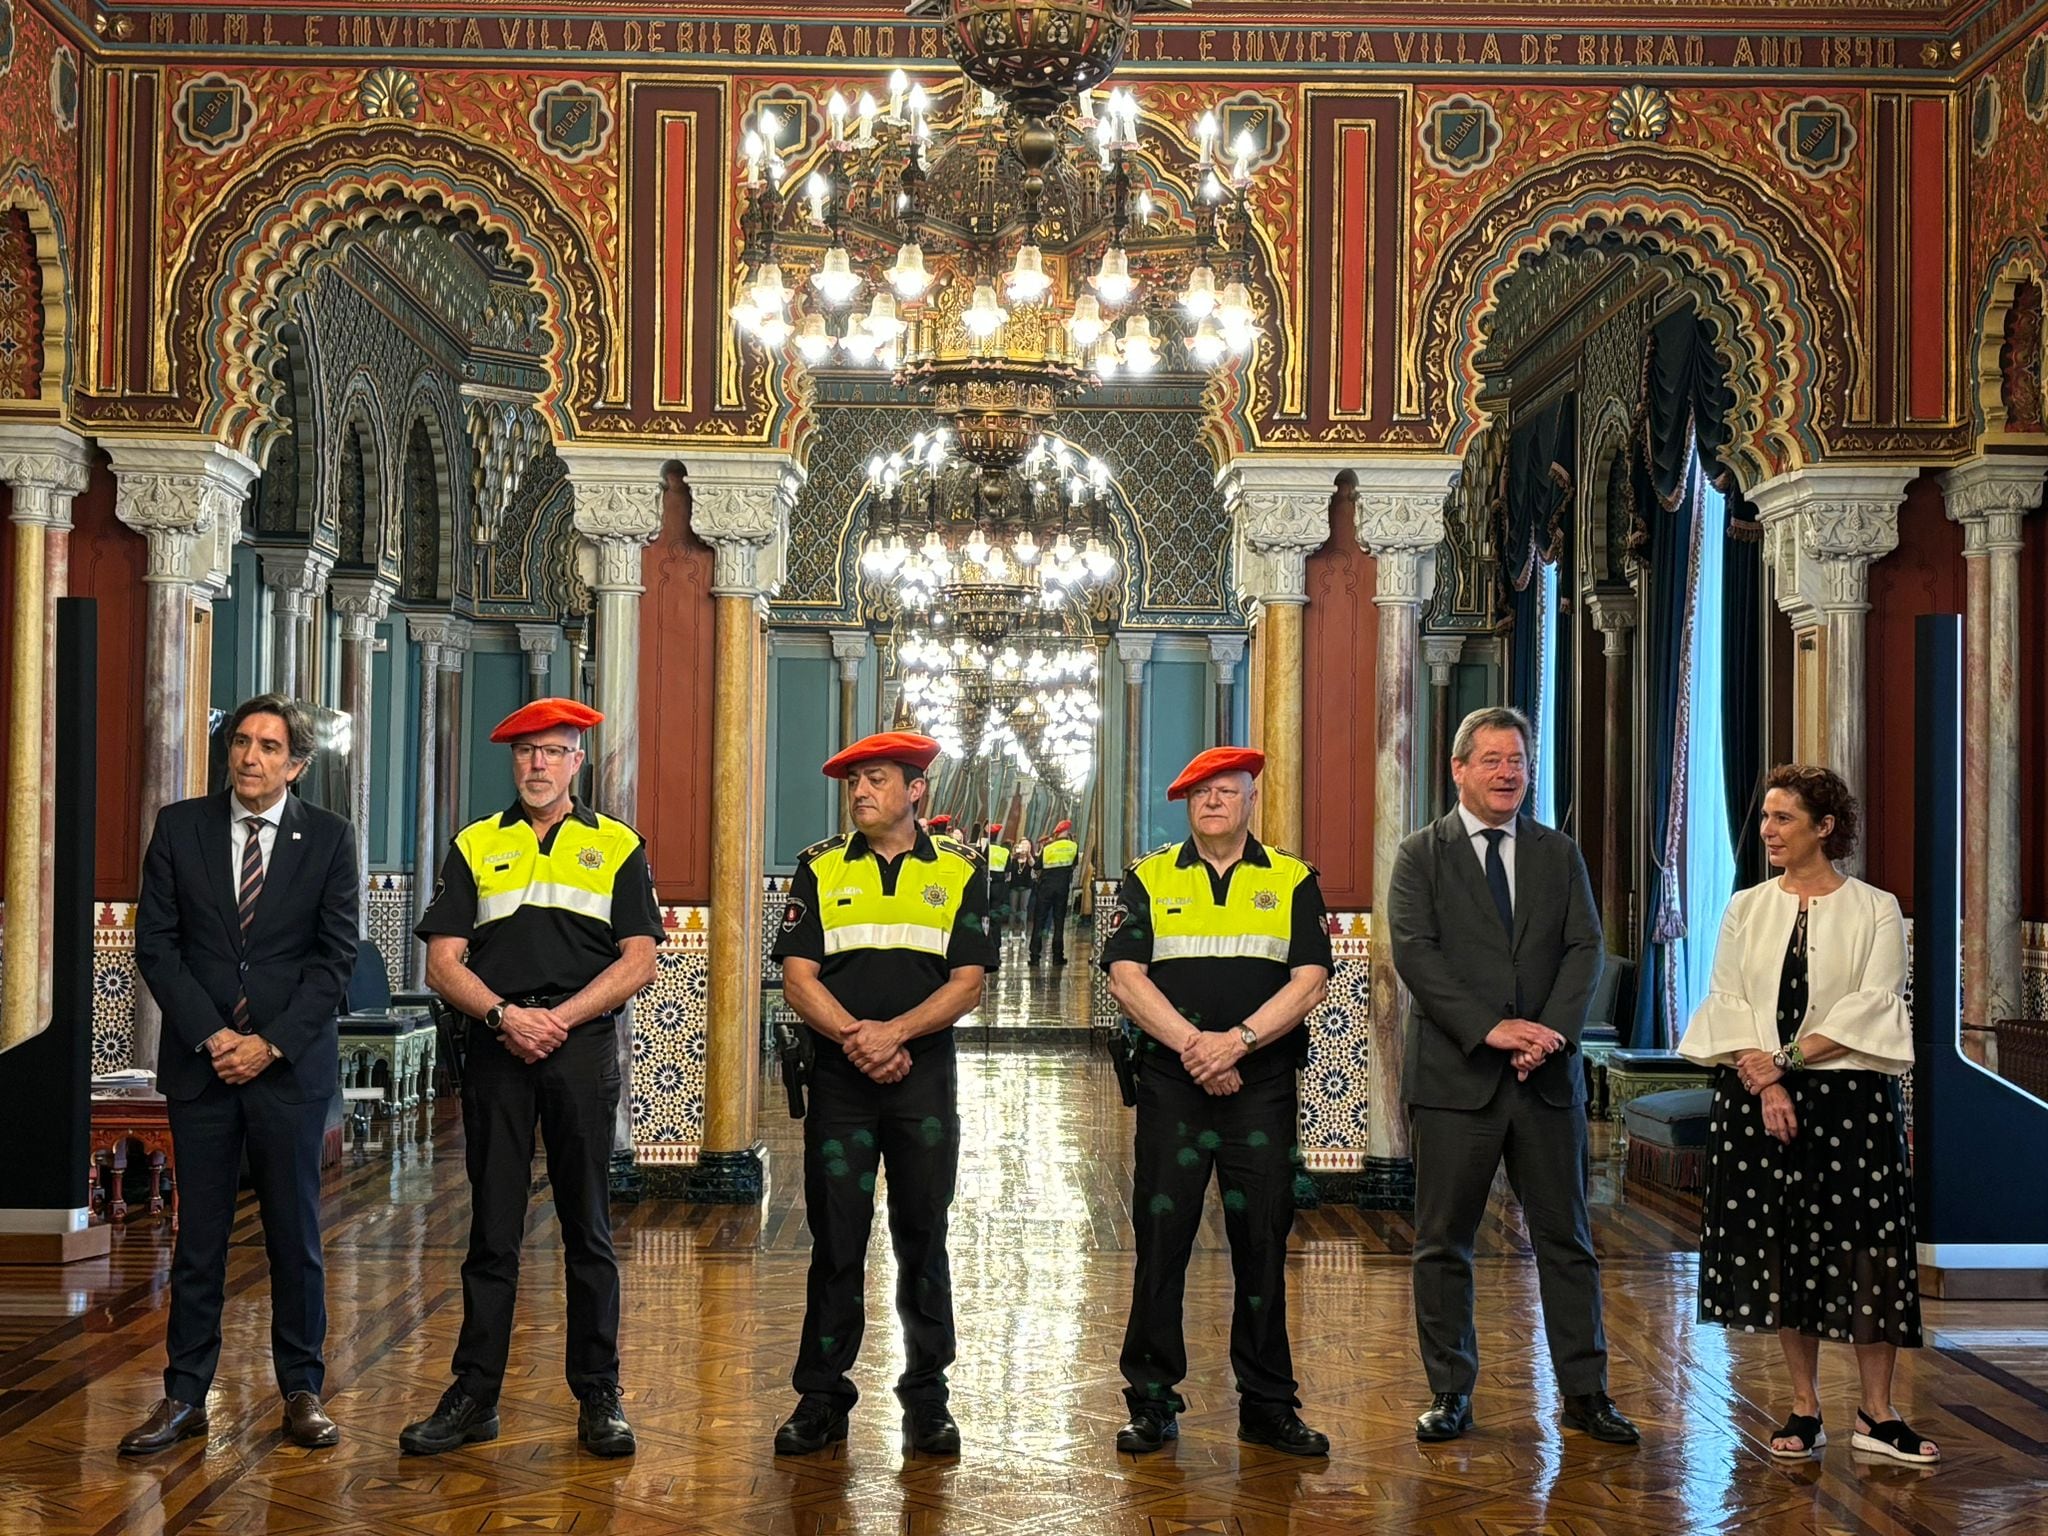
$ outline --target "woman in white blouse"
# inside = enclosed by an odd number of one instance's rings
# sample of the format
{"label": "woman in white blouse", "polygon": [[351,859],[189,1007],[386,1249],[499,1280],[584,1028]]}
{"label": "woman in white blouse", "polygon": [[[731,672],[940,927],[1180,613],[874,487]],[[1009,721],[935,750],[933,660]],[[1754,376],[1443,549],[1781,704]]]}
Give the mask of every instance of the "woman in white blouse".
{"label": "woman in white blouse", "polygon": [[1726,911],[1708,995],[1678,1045],[1684,1057],[1716,1068],[1702,1219],[1699,1319],[1748,1332],[1776,1329],[1791,1378],[1792,1412],[1770,1443],[1774,1456],[1799,1459],[1826,1445],[1816,1380],[1822,1339],[1854,1344],[1862,1393],[1851,1443],[1859,1450],[1917,1464],[1939,1460],[1939,1448],[1912,1431],[1890,1402],[1896,1350],[1920,1345],[1914,1209],[1899,1078],[1913,1063],[1903,922],[1893,895],[1839,873],[1834,864],[1856,846],[1857,805],[1842,779],[1824,768],[1790,765],[1771,771],[1759,830],[1777,877],[1735,895]]}

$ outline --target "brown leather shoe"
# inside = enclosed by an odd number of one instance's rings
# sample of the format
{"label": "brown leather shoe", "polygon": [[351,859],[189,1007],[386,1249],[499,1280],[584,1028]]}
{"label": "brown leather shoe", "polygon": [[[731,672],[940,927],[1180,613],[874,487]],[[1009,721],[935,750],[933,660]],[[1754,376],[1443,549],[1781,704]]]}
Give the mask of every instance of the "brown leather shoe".
{"label": "brown leather shoe", "polygon": [[330,1447],[338,1443],[340,1436],[338,1428],[325,1412],[317,1395],[309,1390],[289,1394],[285,1401],[283,1428],[286,1437],[295,1444],[307,1448]]}
{"label": "brown leather shoe", "polygon": [[118,1451],[122,1456],[151,1454],[161,1451],[186,1438],[204,1435],[209,1428],[204,1408],[165,1397],[157,1403],[147,1420],[120,1441]]}

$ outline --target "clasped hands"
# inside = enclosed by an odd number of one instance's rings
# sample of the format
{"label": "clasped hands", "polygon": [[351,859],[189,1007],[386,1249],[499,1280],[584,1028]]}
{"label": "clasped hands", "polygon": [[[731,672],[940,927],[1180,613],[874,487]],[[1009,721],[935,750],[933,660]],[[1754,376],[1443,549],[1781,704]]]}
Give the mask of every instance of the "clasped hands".
{"label": "clasped hands", "polygon": [[1782,1144],[1788,1144],[1797,1134],[1797,1117],[1790,1094],[1782,1080],[1785,1074],[1770,1053],[1758,1049],[1739,1053],[1734,1065],[1745,1089],[1759,1097],[1766,1132]]}
{"label": "clasped hands", "polygon": [[1484,1040],[1487,1046],[1510,1053],[1511,1062],[1519,1081],[1524,1081],[1552,1055],[1564,1048],[1566,1040],[1560,1033],[1539,1023],[1521,1019],[1507,1019],[1494,1026]]}
{"label": "clasped hands", "polygon": [[911,1058],[904,1044],[906,1036],[900,1025],[893,1022],[860,1019],[848,1026],[841,1037],[842,1052],[864,1074],[877,1083],[886,1085],[901,1081],[911,1070]]}
{"label": "clasped hands", "polygon": [[507,1004],[504,1009],[500,1039],[517,1058],[529,1065],[537,1063],[562,1045],[571,1026],[552,1008],[527,1007]]}
{"label": "clasped hands", "polygon": [[1193,1080],[1212,1096],[1226,1096],[1236,1093],[1243,1085],[1237,1066],[1247,1053],[1247,1048],[1235,1030],[1195,1030],[1179,1050],[1180,1061]]}
{"label": "clasped hands", "polygon": [[269,1044],[256,1034],[242,1034],[226,1028],[217,1031],[206,1040],[205,1046],[217,1075],[225,1083],[238,1086],[251,1081],[269,1067],[275,1058]]}

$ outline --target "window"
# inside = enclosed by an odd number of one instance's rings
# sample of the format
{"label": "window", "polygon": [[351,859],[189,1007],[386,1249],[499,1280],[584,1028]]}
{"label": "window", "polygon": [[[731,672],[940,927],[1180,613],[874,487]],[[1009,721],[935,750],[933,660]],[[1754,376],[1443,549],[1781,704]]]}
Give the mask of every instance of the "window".
{"label": "window", "polygon": [[1677,982],[1679,1028],[1706,996],[1722,919],[1736,879],[1736,860],[1728,809],[1721,706],[1727,513],[1724,495],[1708,483],[1696,459],[1691,469],[1699,492],[1691,501],[1698,509],[1696,577],[1687,643],[1691,702],[1686,757],[1683,869],[1681,887],[1687,935],[1674,946],[1672,962]]}

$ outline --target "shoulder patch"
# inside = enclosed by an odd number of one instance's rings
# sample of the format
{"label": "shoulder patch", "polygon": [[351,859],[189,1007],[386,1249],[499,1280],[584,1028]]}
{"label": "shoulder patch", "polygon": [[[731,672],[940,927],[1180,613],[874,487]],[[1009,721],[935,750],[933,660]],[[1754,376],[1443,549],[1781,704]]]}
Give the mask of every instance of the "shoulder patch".
{"label": "shoulder patch", "polygon": [[1140,856],[1125,867],[1125,875],[1133,875],[1140,866],[1163,855],[1176,855],[1182,843],[1177,841],[1167,843]]}
{"label": "shoulder patch", "polygon": [[1313,864],[1288,850],[1269,846],[1267,850],[1269,857],[1276,859],[1285,859],[1301,866],[1309,874],[1320,878],[1320,872]]}
{"label": "shoulder patch", "polygon": [[839,834],[817,842],[802,850],[799,855],[799,861],[808,861],[823,853],[842,846],[849,840],[846,834]]}
{"label": "shoulder patch", "polygon": [[945,832],[933,836],[934,846],[964,858],[978,867],[985,864],[985,859],[979,850],[973,845],[955,838]]}

